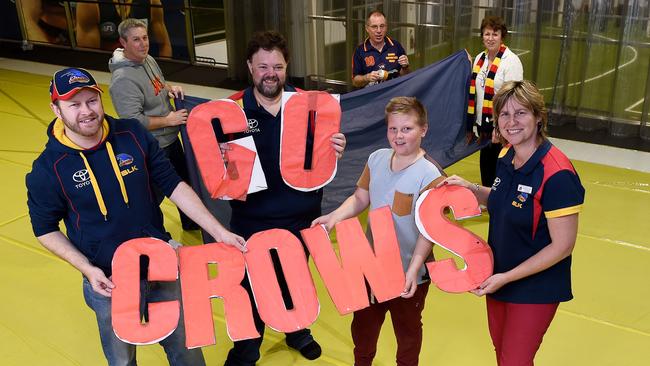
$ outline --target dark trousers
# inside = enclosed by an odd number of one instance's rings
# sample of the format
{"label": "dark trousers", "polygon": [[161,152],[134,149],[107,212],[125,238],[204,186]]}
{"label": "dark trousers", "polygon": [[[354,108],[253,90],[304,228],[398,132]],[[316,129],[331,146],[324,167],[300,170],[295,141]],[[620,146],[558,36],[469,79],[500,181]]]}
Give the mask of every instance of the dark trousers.
{"label": "dark trousers", "polygon": [[543,304],[521,304],[498,301],[488,296],[486,300],[489,330],[496,353],[497,362],[498,366],[532,366],[535,355],[541,344],[544,336],[558,308],[559,303]]}
{"label": "dark trousers", "polygon": [[422,326],[421,317],[430,282],[419,284],[413,297],[407,299],[399,297],[382,303],[372,304],[367,308],[354,312],[351,330],[354,347],[355,366],[371,366],[376,353],[378,337],[387,311],[390,311],[393,326],[397,342],[396,365],[401,366],[409,366],[418,365],[422,341]]}
{"label": "dark trousers", "polygon": [[[189,177],[188,170],[182,145],[180,139],[177,138],[174,143],[162,149],[178,174],[183,181],[189,184]],[[183,229],[199,229],[198,225],[195,223],[178,208],[179,215]],[[164,198],[164,195],[161,190],[154,186],[154,191],[156,195],[157,202],[160,204]]]}
{"label": "dark trousers", "polygon": [[494,181],[496,174],[497,159],[502,148],[502,145],[498,143],[490,143],[480,150],[480,169],[482,186],[491,187]]}
{"label": "dark trousers", "polygon": [[[253,366],[260,359],[260,349],[263,339],[265,329],[265,325],[261,318],[257,309],[254,297],[248,277],[244,276],[241,285],[245,288],[248,293],[252,307],[253,317],[256,328],[260,335],[258,338],[239,341],[235,341],[233,347],[229,352],[224,366]],[[273,225],[267,225],[254,220],[231,221],[231,231],[243,237],[248,240],[255,232],[271,229]],[[303,329],[298,331],[289,333],[285,333],[287,345],[298,350],[310,343],[314,340],[309,329]],[[283,299],[288,310],[293,307],[288,287],[281,268],[281,264],[278,257],[272,254],[271,257],[277,276]],[[300,235],[298,229],[288,229],[292,233],[302,240]],[[309,227],[312,218],[308,218],[305,222],[304,228]],[[303,247],[308,258],[308,252],[303,242]]]}

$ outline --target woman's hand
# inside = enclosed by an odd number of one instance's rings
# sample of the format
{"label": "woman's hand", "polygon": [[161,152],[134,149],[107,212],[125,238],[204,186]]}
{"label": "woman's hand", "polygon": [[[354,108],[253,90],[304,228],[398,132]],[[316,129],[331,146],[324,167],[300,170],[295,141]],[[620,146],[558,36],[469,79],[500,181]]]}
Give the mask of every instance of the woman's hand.
{"label": "woman's hand", "polygon": [[438,188],[444,185],[452,185],[461,186],[470,189],[472,188],[473,184],[461,177],[456,175],[452,175],[452,176],[446,178],[437,185],[436,188]]}
{"label": "woman's hand", "polygon": [[482,283],[481,283],[477,289],[469,291],[477,296],[482,296],[488,294],[494,293],[495,292],[505,285],[510,282],[506,274],[502,273],[498,273],[491,276]]}
{"label": "woman's hand", "polygon": [[488,278],[477,289],[470,291],[478,296],[493,293],[508,283],[530,276],[545,270],[556,264],[571,254],[574,247],[577,235],[578,221],[578,213],[554,218],[549,218],[547,222],[552,241],[538,252],[507,272],[495,274]]}
{"label": "woman's hand", "polygon": [[476,196],[477,200],[480,205],[487,205],[487,201],[491,191],[491,187],[485,187],[478,184],[472,183],[457,175],[452,175],[454,176],[448,177],[439,183],[435,188],[438,188],[444,185],[451,185],[460,186],[468,189]]}

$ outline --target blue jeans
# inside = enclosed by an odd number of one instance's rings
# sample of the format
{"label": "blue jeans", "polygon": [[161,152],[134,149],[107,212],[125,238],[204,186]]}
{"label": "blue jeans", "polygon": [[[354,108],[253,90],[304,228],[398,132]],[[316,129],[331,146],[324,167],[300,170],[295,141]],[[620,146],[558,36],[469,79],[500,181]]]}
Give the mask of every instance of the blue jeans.
{"label": "blue jeans", "polygon": [[[136,366],[136,346],[119,340],[113,330],[111,316],[111,298],[95,292],[85,276],[83,282],[83,292],[86,303],[96,314],[103,351],[110,366]],[[205,362],[200,348],[190,349],[185,348],[185,331],[182,311],[181,307],[181,315],[177,329],[165,339],[159,342],[165,350],[170,365],[185,366],[204,366]],[[180,299],[180,290],[178,283],[162,282],[149,282],[141,280],[141,312],[145,311],[147,304],[151,302]]]}

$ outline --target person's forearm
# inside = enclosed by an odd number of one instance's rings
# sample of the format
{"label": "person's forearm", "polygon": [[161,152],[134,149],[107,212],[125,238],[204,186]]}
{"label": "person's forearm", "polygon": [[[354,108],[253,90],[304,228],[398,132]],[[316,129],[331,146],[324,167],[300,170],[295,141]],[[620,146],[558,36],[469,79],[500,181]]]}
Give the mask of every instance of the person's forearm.
{"label": "person's forearm", "polygon": [[568,256],[572,252],[551,243],[534,255],[518,265],[514,268],[504,273],[508,283],[533,275],[549,268]]}
{"label": "person's forearm", "polygon": [[167,116],[145,116],[145,117],[149,122],[147,126],[148,131],[149,130],[154,130],[162,128],[169,126],[169,124],[167,121]]}
{"label": "person's forearm", "polygon": [[420,234],[416,242],[416,246],[413,253],[410,263],[408,267],[407,272],[415,271],[416,272],[422,267],[432,250],[433,243],[428,240]]}
{"label": "person's forearm", "polygon": [[61,231],[56,231],[37,237],[38,241],[48,250],[71,265],[85,275],[89,268],[93,266],[85,255],[80,252]]}
{"label": "person's forearm", "polygon": [[353,86],[358,88],[363,87],[368,84],[368,79],[367,81],[366,75],[355,75],[352,80]]}
{"label": "person's forearm", "polygon": [[488,197],[491,191],[491,189],[492,188],[479,185],[479,184],[474,183],[466,187],[472,191],[477,199],[478,203],[482,205],[487,205]]}
{"label": "person's forearm", "polygon": [[335,222],[339,222],[346,219],[357,216],[364,210],[368,207],[369,203],[364,200],[364,197],[359,197],[363,195],[355,191],[355,193],[346,199],[343,204],[332,213]]}
{"label": "person's forearm", "polygon": [[401,67],[400,71],[400,75],[402,76],[407,74],[410,73],[410,67],[408,66],[404,67]]}

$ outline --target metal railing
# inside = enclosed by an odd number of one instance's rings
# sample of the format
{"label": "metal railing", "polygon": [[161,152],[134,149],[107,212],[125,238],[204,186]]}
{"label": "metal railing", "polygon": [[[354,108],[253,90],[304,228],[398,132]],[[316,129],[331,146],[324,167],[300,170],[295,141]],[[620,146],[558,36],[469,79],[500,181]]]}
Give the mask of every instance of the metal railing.
{"label": "metal railing", "polygon": [[[381,2],[388,19],[389,35],[405,43],[407,33],[415,36],[414,45],[405,46],[413,67],[422,67],[465,47],[473,55],[482,49],[479,31],[480,22],[485,15],[499,15],[508,22],[509,33],[505,43],[518,54],[524,65],[525,77],[536,82],[542,91],[553,114],[552,122],[556,124],[573,123],[581,130],[607,129],[612,136],[640,136],[645,139],[650,139],[649,117],[650,99],[650,6],[642,7],[638,1],[620,1],[617,7],[594,1],[581,8],[573,8],[572,1],[489,1],[481,0],[401,1],[395,0]],[[316,79],[320,88],[338,90],[349,83],[351,75],[350,62],[342,63],[340,57],[350,60],[355,46],[365,38],[364,19],[358,15],[368,13],[374,6],[360,5],[354,1],[346,1],[348,8],[344,15],[331,16],[333,9],[327,9],[326,5],[339,2],[315,1],[318,11],[309,13],[306,18],[312,32],[304,40],[312,43],[313,63],[307,66],[309,78]],[[326,29],[335,30],[326,35]]]}

